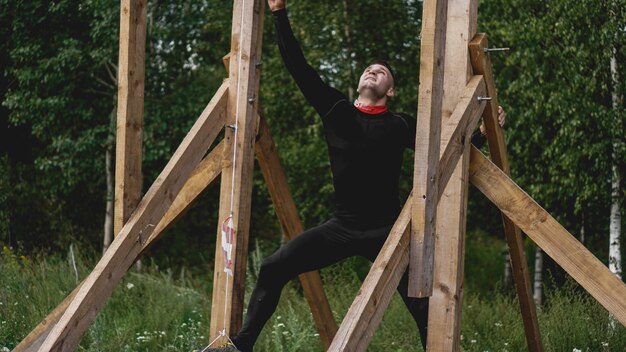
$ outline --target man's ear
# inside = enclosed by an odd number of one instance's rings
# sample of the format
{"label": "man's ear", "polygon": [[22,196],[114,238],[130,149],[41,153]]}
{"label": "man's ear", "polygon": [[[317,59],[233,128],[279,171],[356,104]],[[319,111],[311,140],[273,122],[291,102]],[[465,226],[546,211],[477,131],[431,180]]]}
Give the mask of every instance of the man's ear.
{"label": "man's ear", "polygon": [[394,96],[395,96],[395,91],[394,87],[390,87],[392,88],[389,88],[386,94],[386,96],[390,97],[390,98]]}

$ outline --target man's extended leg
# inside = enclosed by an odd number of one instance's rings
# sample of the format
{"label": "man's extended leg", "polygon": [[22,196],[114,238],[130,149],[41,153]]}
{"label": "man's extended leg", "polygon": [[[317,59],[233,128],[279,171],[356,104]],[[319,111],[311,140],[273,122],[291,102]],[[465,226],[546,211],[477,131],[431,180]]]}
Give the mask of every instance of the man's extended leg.
{"label": "man's extended leg", "polygon": [[[424,350],[426,350],[428,311],[429,298],[413,298],[408,296],[408,267],[400,280],[397,290],[404,302],[417,325]],[[370,243],[364,241],[364,245],[361,249],[361,255],[373,262],[374,262],[388,236],[391,227],[382,227],[376,229],[365,231],[363,237],[370,239]]]}
{"label": "man's extended leg", "polygon": [[428,312],[429,298],[414,298],[408,296],[408,267],[401,279],[401,280],[398,286],[398,292],[402,298],[410,313],[413,317],[419,330],[422,345],[424,350],[426,350],[427,334]]}
{"label": "man's extended leg", "polygon": [[330,265],[344,258],[355,255],[355,246],[351,245],[354,235],[351,231],[342,226],[337,220],[333,219],[326,223],[306,231],[288,242],[277,251],[263,261],[257,282],[251,296],[245,320],[242,329],[232,340],[238,349],[244,352],[252,351],[252,347],[256,341],[264,325],[274,312],[277,306],[282,289],[289,280],[302,273],[319,269]]}

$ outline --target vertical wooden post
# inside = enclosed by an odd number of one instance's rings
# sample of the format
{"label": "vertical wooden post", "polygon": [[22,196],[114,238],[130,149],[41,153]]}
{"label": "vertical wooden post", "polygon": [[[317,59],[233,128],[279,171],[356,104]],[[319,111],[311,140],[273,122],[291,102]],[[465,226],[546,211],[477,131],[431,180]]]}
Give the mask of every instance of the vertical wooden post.
{"label": "vertical wooden post", "polygon": [[415,297],[422,297],[429,296],[432,291],[432,276],[434,261],[435,226],[437,205],[435,196],[438,192],[438,179],[437,175],[439,158],[441,125],[441,113],[443,93],[443,82],[447,1],[441,0],[425,0],[423,6],[423,21],[420,60],[420,77],[417,118],[417,130],[415,151],[413,197],[409,275],[409,295]]}
{"label": "vertical wooden post", "polygon": [[212,309],[210,331],[211,341],[220,336],[238,332],[242,323],[243,306],[248,245],[253,167],[254,156],[253,151],[258,125],[258,117],[257,113],[259,74],[257,62],[260,63],[264,7],[265,0],[235,0],[233,11],[232,36],[229,76],[230,83],[221,184],[220,205],[217,234]]}
{"label": "vertical wooden post", "polygon": [[[469,150],[466,143],[464,152],[443,192],[437,211],[437,235],[435,249],[435,262],[433,292],[429,304],[428,342],[427,351],[460,351],[460,327],[463,279],[464,245],[466,222]],[[446,36],[445,69],[443,103],[443,124],[449,119],[471,75],[468,46],[470,40],[476,32],[477,14],[477,0],[450,0],[448,4]]]}
{"label": "vertical wooden post", "polygon": [[120,11],[120,39],[118,73],[117,126],[116,157],[114,231],[115,236],[120,232],[139,202],[141,193],[142,177],[141,165],[142,161],[142,131],[143,123],[145,60],[146,22],[147,7],[146,0],[122,0]]}
{"label": "vertical wooden post", "polygon": [[[531,288],[530,277],[525,255],[521,232],[517,226],[507,217],[502,213],[505,237],[508,245],[511,261],[512,270],[526,334],[529,351],[536,352],[543,351],[535,304]],[[487,88],[487,93],[491,99],[487,104],[483,117],[486,129],[491,160],[510,177],[510,170],[504,138],[504,133],[497,120],[498,114],[498,106],[497,94],[489,55],[483,51],[488,47],[487,34],[481,33],[474,36],[469,46],[471,55],[471,61],[475,73],[484,75]]]}

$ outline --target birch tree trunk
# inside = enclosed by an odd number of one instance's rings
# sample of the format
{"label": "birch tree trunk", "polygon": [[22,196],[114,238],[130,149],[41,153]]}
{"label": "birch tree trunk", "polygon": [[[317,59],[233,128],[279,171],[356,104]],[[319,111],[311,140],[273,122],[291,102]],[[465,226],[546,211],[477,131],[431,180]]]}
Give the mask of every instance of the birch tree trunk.
{"label": "birch tree trunk", "polygon": [[585,222],[584,211],[583,209],[581,216],[581,224],[579,236],[579,240],[584,246],[585,242]]}
{"label": "birch tree trunk", "polygon": [[102,254],[104,255],[112,241],[113,237],[113,227],[114,205],[114,194],[113,157],[113,143],[107,143],[105,159],[106,165],[106,183],[107,187],[106,196],[106,206],[104,226],[104,233]]}
{"label": "birch tree trunk", "polygon": [[506,246],[505,251],[504,257],[505,261],[504,266],[504,287],[510,287],[512,279],[511,270],[511,261],[510,252],[508,246]]}
{"label": "birch tree trunk", "polygon": [[610,230],[609,239],[610,246],[609,251],[609,270],[620,278],[622,277],[621,260],[621,242],[620,244],[621,228],[620,195],[620,176],[618,167],[619,161],[617,153],[619,140],[621,135],[622,123],[619,118],[619,111],[623,103],[623,97],[619,89],[620,85],[618,73],[617,50],[613,46],[610,64],[612,80],[612,107],[615,113],[616,119],[614,129],[614,135],[612,143],[612,176],[611,183],[612,187],[611,192]]}
{"label": "birch tree trunk", "polygon": [[[115,151],[117,103],[117,94],[113,94],[113,108],[110,114],[109,127],[109,132],[106,145],[105,158],[106,190],[106,199],[105,216],[102,255],[106,252],[112,241],[114,236],[114,218],[115,178],[114,159]],[[109,63],[111,79],[115,88],[117,85],[117,67],[113,64]]]}
{"label": "birch tree trunk", "polygon": [[533,298],[537,307],[541,307],[542,303],[543,289],[542,291],[543,285],[542,279],[543,263],[543,253],[541,249],[537,245],[535,254],[534,275],[534,287]]}
{"label": "birch tree trunk", "polygon": [[348,96],[351,103],[355,98],[355,90],[352,82],[355,82],[355,74],[354,63],[352,59],[352,42],[350,30],[349,19],[349,7],[348,0],[343,0],[343,6],[344,28],[345,44],[346,44],[344,49],[346,54],[346,60],[349,64]]}

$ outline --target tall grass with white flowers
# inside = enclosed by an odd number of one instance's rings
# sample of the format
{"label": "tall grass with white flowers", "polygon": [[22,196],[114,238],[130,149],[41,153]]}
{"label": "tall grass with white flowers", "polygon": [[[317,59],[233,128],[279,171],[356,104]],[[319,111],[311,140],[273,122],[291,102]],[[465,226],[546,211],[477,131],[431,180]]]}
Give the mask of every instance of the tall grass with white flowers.
{"label": "tall grass with white flowers", "polygon": [[[78,351],[190,351],[207,346],[209,338],[211,273],[199,276],[183,272],[161,271],[149,268],[140,273],[133,270],[126,275],[81,341]],[[29,258],[20,256],[4,246],[0,260],[0,352],[12,350],[76,285],[89,273],[95,262],[80,255],[78,250],[74,256]],[[626,329],[618,323],[612,327],[607,312],[575,284],[571,283],[561,288],[548,291],[544,306],[538,312],[545,351],[626,351]],[[463,311],[461,345],[463,351],[527,351],[522,321],[516,299],[497,291],[489,294],[465,293]],[[266,326],[254,350],[264,352],[323,351],[321,343],[299,283],[295,280],[285,288],[277,311]],[[367,351],[422,351],[417,329],[399,297],[395,295]],[[364,271],[354,270],[363,263],[355,258],[322,271],[324,286],[336,319],[338,323],[345,314],[358,290]],[[257,248],[250,256],[250,269],[246,285],[249,296],[262,255]]]}

